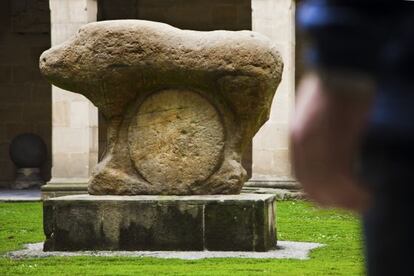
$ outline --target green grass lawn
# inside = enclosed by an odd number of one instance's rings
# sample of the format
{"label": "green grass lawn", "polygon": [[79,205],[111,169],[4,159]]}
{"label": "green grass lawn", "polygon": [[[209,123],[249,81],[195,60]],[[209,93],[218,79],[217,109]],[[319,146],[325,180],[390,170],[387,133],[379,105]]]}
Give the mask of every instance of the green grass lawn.
{"label": "green grass lawn", "polygon": [[[236,259],[212,259],[191,261],[148,258],[139,258],[67,257],[19,260],[11,260],[4,257],[0,257],[0,275],[137,275],[359,275],[363,274],[363,257],[361,251],[360,225],[356,218],[345,212],[330,210],[320,210],[305,202],[297,201],[278,202],[277,211],[278,240],[319,242],[327,245],[313,251],[310,260]],[[38,242],[43,240],[41,203],[0,203],[0,255],[6,252],[20,248],[26,243]]]}

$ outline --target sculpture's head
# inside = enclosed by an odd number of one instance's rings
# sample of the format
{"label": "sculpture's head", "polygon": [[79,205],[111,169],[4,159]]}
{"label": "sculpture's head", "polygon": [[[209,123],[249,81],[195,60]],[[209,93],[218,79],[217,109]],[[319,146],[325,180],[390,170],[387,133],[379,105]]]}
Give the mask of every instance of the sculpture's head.
{"label": "sculpture's head", "polygon": [[49,82],[61,88],[75,92],[83,91],[82,86],[86,84],[81,72],[85,72],[86,69],[82,63],[81,59],[82,57],[82,51],[79,51],[78,45],[79,43],[79,37],[78,35],[64,43],[54,47],[46,51],[40,56],[39,65],[41,72]]}

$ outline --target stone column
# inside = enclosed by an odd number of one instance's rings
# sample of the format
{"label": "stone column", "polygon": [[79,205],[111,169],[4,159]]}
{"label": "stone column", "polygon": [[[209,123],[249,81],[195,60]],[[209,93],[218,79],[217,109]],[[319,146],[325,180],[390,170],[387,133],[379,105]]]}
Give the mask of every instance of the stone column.
{"label": "stone column", "polygon": [[269,37],[277,46],[282,55],[284,63],[284,68],[281,83],[274,99],[271,111],[270,119],[260,130],[253,140],[253,175],[249,185],[285,187],[296,187],[297,185],[293,177],[289,157],[289,143],[288,139],[289,125],[289,121],[294,108],[295,88],[295,1],[291,0],[252,0],[252,24],[253,30]]}
{"label": "stone column", "polygon": [[[52,178],[50,182],[42,188],[43,193],[43,197],[52,197],[70,193],[85,193],[87,188],[87,182],[98,160],[98,115],[97,108],[87,99],[81,95],[69,92],[53,86],[52,92]],[[77,32],[80,27],[85,24],[96,21],[97,13],[97,0],[50,0],[51,20],[51,32],[52,46],[62,43]]]}

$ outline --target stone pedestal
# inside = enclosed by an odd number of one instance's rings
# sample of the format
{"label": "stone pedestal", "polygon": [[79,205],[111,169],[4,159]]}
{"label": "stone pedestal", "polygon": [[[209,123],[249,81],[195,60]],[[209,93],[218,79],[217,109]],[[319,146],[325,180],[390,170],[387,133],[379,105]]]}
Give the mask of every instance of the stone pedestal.
{"label": "stone pedestal", "polygon": [[143,251],[147,250],[224,251],[267,251],[276,248],[275,209],[275,197],[271,195],[243,194],[239,195],[180,196],[102,196],[80,195],[68,196],[50,199],[44,202],[44,228],[46,239],[44,251],[107,250],[124,250]]}

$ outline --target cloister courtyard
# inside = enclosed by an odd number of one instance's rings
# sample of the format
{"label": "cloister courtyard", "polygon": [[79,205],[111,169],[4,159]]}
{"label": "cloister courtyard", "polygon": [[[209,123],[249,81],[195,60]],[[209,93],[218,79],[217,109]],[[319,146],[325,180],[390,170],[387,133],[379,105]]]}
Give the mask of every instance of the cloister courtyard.
{"label": "cloister courtyard", "polygon": [[295,106],[295,88],[303,70],[301,49],[303,41],[295,26],[296,0],[176,0],[4,0],[0,5],[0,275],[364,275],[363,243],[359,218],[351,213],[333,209],[321,209],[307,199],[294,175],[290,159],[289,128]]}

